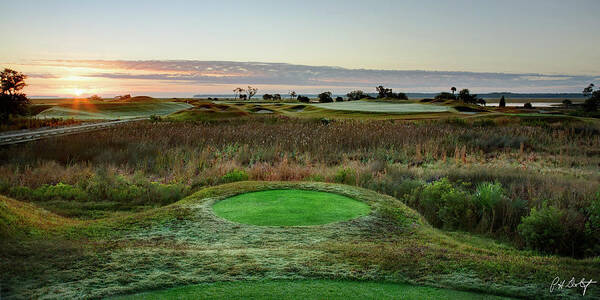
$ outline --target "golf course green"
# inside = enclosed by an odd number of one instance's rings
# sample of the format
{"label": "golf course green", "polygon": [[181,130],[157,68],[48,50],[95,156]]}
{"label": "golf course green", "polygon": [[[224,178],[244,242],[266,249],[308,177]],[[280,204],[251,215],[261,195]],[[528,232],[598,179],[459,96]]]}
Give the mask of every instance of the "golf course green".
{"label": "golf course green", "polygon": [[319,225],[353,219],[357,217],[367,215],[370,210],[368,204],[341,195],[325,192],[291,189],[287,190],[274,190],[246,193],[225,199],[214,204],[213,209],[216,215],[234,222],[263,226],[302,226]]}

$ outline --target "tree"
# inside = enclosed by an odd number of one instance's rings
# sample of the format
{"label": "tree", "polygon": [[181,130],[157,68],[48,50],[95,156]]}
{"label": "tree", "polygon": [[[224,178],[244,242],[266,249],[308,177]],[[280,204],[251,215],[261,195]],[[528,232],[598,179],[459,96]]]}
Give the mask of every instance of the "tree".
{"label": "tree", "polygon": [[246,94],[242,94],[239,96],[240,100],[247,100],[247,95]]}
{"label": "tree", "polygon": [[238,87],[233,90],[233,91],[236,96],[236,98],[241,98],[242,93],[243,93],[246,91],[242,88]]}
{"label": "tree", "polygon": [[588,97],[590,97],[584,101],[583,107],[586,112],[590,112],[597,111],[600,105],[600,89],[594,91],[594,84],[591,84],[583,90],[583,92],[584,96]]}
{"label": "tree", "polygon": [[291,99],[293,100],[295,99],[297,95],[295,91],[291,91],[287,94],[289,94]]}
{"label": "tree", "polygon": [[342,102],[343,100],[344,99],[340,96],[336,97],[335,101],[338,102]]}
{"label": "tree", "polygon": [[600,106],[600,88],[599,90],[593,91],[590,98],[586,99],[583,106],[585,111],[590,112],[597,111]]}
{"label": "tree", "polygon": [[266,101],[271,100],[273,99],[273,95],[269,94],[265,94],[262,96],[263,100],[268,100]]}
{"label": "tree", "polygon": [[297,98],[298,101],[304,103],[309,103],[310,101],[310,99],[309,98],[305,96],[299,95]]}
{"label": "tree", "polygon": [[439,100],[443,101],[448,100],[456,100],[457,98],[456,96],[450,93],[446,92],[441,92],[441,93],[435,96],[435,100]]}
{"label": "tree", "polygon": [[390,89],[386,88],[381,85],[375,88],[378,93],[378,98],[386,98],[390,95],[392,94],[392,89]]}
{"label": "tree", "polygon": [[503,96],[502,96],[499,103],[499,107],[505,107],[506,105],[505,97]]}
{"label": "tree", "polygon": [[27,76],[20,72],[6,68],[0,74],[1,89],[0,98],[0,119],[7,119],[12,114],[25,114],[28,106],[30,102],[26,95],[20,91],[26,86],[25,80]]}
{"label": "tree", "polygon": [[94,101],[102,101],[102,98],[100,96],[96,95],[93,95],[91,96],[87,99]]}
{"label": "tree", "polygon": [[274,94],[273,96],[273,100],[277,101],[281,101],[282,98],[280,94]]}
{"label": "tree", "polygon": [[248,100],[249,100],[257,93],[258,89],[259,88],[253,88],[255,87],[248,86],[247,91],[248,96]]}
{"label": "tree", "polygon": [[318,95],[319,101],[321,103],[328,103],[333,102],[332,96],[331,98],[332,93],[328,91],[329,92],[324,92]]}
{"label": "tree", "polygon": [[588,87],[584,88],[584,90],[582,92],[584,96],[584,97],[588,97],[591,96],[592,93],[595,85],[592,82]]}
{"label": "tree", "polygon": [[524,108],[528,109],[532,109],[533,107],[531,103],[529,102],[528,102],[524,104]]}
{"label": "tree", "polygon": [[572,101],[568,99],[566,99],[562,101],[563,106],[568,107],[572,105]]}
{"label": "tree", "polygon": [[365,98],[367,98],[367,95],[361,90],[356,90],[351,92],[350,92],[345,96],[347,96],[349,101],[355,100],[359,100]]}
{"label": "tree", "polygon": [[464,89],[459,92],[458,99],[459,100],[463,101],[464,103],[477,104],[481,103],[480,99],[478,98],[476,94],[470,94],[470,93],[469,89]]}
{"label": "tree", "polygon": [[453,86],[454,87],[450,87],[452,88],[450,89],[453,95],[454,95],[457,90],[457,88]]}

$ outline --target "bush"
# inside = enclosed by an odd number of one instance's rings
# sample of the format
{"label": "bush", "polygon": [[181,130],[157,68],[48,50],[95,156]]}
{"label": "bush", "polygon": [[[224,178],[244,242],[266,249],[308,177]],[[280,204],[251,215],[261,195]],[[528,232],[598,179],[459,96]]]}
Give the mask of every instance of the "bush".
{"label": "bush", "polygon": [[558,254],[561,248],[566,229],[564,224],[562,223],[562,219],[565,213],[556,207],[549,206],[545,203],[540,209],[532,208],[529,215],[522,218],[522,222],[518,227],[518,231],[525,243],[529,248],[548,253]]}
{"label": "bush", "polygon": [[474,207],[467,192],[461,188],[455,188],[447,178],[442,179],[428,184],[411,200],[420,207],[423,214],[428,221],[433,225],[437,227],[443,227],[449,229],[469,229],[473,227],[475,220]]}
{"label": "bush", "polygon": [[245,181],[249,179],[249,175],[243,170],[233,170],[221,177],[221,182],[224,183],[228,183],[240,181]]}
{"label": "bush", "polygon": [[486,223],[489,224],[489,232],[492,233],[496,218],[497,207],[502,203],[505,198],[505,193],[500,183],[482,183],[477,186],[475,193],[473,197],[473,201],[476,206],[479,210],[480,218],[480,223],[485,220]]}
{"label": "bush", "polygon": [[354,170],[350,168],[344,168],[339,170],[338,170],[333,179],[335,183],[341,183],[351,185],[355,185],[356,183],[356,174]]}
{"label": "bush", "polygon": [[304,96],[298,96],[297,98],[299,102],[305,103],[309,103],[310,101],[310,99],[308,97]]}
{"label": "bush", "polygon": [[524,104],[524,108],[527,109],[532,109],[533,107],[531,103],[529,102],[528,102]]}
{"label": "bush", "polygon": [[349,101],[358,100],[369,97],[368,96],[367,94],[365,94],[362,90],[356,90],[347,94],[348,100]]}
{"label": "bush", "polygon": [[333,100],[331,96],[333,94],[330,92],[324,92],[320,94],[319,93],[318,98],[320,103],[328,103],[333,102]]}
{"label": "bush", "polygon": [[149,118],[151,122],[158,122],[162,120],[162,118],[160,116],[152,114]]}
{"label": "bush", "polygon": [[336,97],[335,101],[338,102],[343,102],[343,98],[341,96],[337,96],[339,97]]}

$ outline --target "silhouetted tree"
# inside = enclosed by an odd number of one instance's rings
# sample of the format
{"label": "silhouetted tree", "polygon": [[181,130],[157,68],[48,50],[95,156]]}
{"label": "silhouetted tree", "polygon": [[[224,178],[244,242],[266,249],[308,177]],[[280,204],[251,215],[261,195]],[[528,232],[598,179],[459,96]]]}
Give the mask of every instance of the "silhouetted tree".
{"label": "silhouetted tree", "polygon": [[242,93],[243,93],[246,91],[242,88],[238,87],[233,90],[233,91],[236,96],[236,98],[241,98]]}
{"label": "silhouetted tree", "polygon": [[242,94],[239,96],[240,100],[247,100],[247,95],[246,94]]}
{"label": "silhouetted tree", "polygon": [[375,88],[378,93],[378,98],[385,98],[392,94],[392,89],[390,89],[386,88],[381,85]]}
{"label": "silhouetted tree", "polygon": [[282,98],[280,94],[274,94],[273,96],[273,100],[277,101],[281,101]]}
{"label": "silhouetted tree", "polygon": [[297,94],[295,91],[291,91],[287,94],[289,94],[291,99],[294,100],[296,98]]}
{"label": "silhouetted tree", "polygon": [[566,99],[562,101],[563,106],[568,107],[572,105],[572,101],[568,99]]}
{"label": "silhouetted tree", "polygon": [[308,103],[310,102],[310,99],[309,98],[305,96],[299,95],[297,98],[297,99],[299,102]]}
{"label": "silhouetted tree", "polygon": [[453,95],[454,95],[457,90],[457,88],[453,86],[454,87],[450,87],[452,88],[450,89]]}
{"label": "silhouetted tree", "polygon": [[258,89],[259,88],[253,88],[255,87],[248,86],[247,91],[248,96],[248,100],[249,100],[257,93]]}
{"label": "silhouetted tree", "polygon": [[361,90],[354,90],[356,91],[349,92],[347,95],[349,101],[363,99],[369,97]]}
{"label": "silhouetted tree", "polygon": [[592,82],[588,87],[584,88],[584,90],[582,92],[584,96],[585,97],[589,97],[592,93],[595,85]]}
{"label": "silhouetted tree", "polygon": [[533,107],[531,103],[529,102],[528,102],[524,104],[524,108],[528,109],[532,109]]}
{"label": "silhouetted tree", "polygon": [[463,101],[465,103],[476,104],[480,103],[479,99],[476,94],[470,94],[470,93],[469,89],[464,89],[459,92],[458,99],[459,100]]}
{"label": "silhouetted tree", "polygon": [[26,95],[20,91],[26,86],[25,80],[27,76],[20,72],[6,68],[0,74],[1,89],[0,98],[0,119],[7,119],[12,114],[25,114],[28,106],[30,102]]}
{"label": "silhouetted tree", "polygon": [[331,98],[332,93],[328,91],[329,92],[324,92],[318,95],[319,101],[321,103],[326,103],[333,102],[332,96]]}
{"label": "silhouetted tree", "polygon": [[502,96],[499,103],[499,107],[505,107],[506,105],[505,97],[503,96]]}
{"label": "silhouetted tree", "polygon": [[343,100],[344,99],[340,96],[336,97],[335,101],[338,102],[342,102]]}
{"label": "silhouetted tree", "polygon": [[96,95],[93,95],[91,96],[87,99],[94,101],[102,101],[102,98],[100,96]]}
{"label": "silhouetted tree", "polygon": [[265,94],[262,96],[263,100],[271,100],[273,99],[273,95],[269,94]]}
{"label": "silhouetted tree", "polygon": [[441,93],[435,96],[434,98],[437,100],[443,100],[441,101],[450,100],[455,100],[457,99],[456,96],[450,93],[446,92],[441,92]]}

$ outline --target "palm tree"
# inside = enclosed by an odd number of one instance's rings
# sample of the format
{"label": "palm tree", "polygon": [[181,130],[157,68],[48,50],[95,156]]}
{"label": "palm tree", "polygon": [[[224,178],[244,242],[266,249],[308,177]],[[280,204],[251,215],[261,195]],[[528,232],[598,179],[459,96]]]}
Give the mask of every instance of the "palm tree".
{"label": "palm tree", "polygon": [[452,94],[454,95],[457,90],[457,88],[453,86],[454,87],[451,87]]}
{"label": "palm tree", "polygon": [[295,91],[290,91],[289,94],[291,99],[293,100],[297,95]]}

